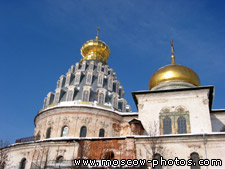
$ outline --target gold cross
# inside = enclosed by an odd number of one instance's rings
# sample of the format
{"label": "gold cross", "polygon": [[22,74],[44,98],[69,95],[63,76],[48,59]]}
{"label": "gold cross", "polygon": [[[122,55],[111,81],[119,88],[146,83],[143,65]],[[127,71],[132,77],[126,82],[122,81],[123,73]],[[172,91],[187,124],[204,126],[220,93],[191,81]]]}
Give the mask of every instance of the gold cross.
{"label": "gold cross", "polygon": [[101,28],[97,27],[97,33],[96,40],[100,39],[99,38],[99,35],[100,29]]}
{"label": "gold cross", "polygon": [[171,64],[176,64],[175,59],[174,51],[173,40],[170,41],[171,46],[171,50],[172,56],[171,54],[172,62]]}
{"label": "gold cross", "polygon": [[174,54],[174,51],[173,40],[170,41],[171,47],[171,53]]}

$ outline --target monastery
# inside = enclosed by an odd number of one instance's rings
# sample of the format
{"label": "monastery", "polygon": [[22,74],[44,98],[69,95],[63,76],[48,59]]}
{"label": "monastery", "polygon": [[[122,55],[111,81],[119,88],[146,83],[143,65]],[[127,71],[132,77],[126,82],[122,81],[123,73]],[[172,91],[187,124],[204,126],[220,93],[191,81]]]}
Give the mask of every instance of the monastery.
{"label": "monastery", "polygon": [[[200,80],[197,74],[190,68],[176,63],[173,45],[171,40],[172,53],[171,56],[172,62],[156,71],[150,78],[149,85],[149,90],[132,92],[132,95],[139,112],[132,112],[130,107],[124,97],[124,89],[112,68],[108,65],[107,60],[110,55],[110,50],[107,44],[99,39],[98,33],[96,39],[85,42],[81,49],[81,53],[82,57],[80,61],[70,67],[67,73],[61,76],[57,82],[55,91],[48,93],[43,106],[36,115],[34,119],[35,128],[33,137],[17,139],[16,143],[0,149],[0,154],[3,155],[7,153],[7,157],[0,159],[1,169],[41,169],[64,168],[68,169],[75,168],[125,168],[129,167],[133,168],[180,169],[220,169],[225,168],[225,110],[213,110],[212,105],[214,94],[214,86],[201,86]],[[84,160],[92,160],[97,163],[92,166],[89,161],[85,167]],[[111,165],[102,164],[102,159],[112,161]]]}

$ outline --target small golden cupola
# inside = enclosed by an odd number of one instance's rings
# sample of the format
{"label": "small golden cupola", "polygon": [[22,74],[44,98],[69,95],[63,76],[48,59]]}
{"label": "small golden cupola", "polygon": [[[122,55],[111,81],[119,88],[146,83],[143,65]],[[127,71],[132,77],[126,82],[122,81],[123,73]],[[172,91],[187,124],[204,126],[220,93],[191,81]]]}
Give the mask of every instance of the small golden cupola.
{"label": "small golden cupola", "polygon": [[84,44],[81,49],[81,55],[84,57],[81,60],[81,62],[85,60],[97,60],[103,63],[103,64],[107,64],[107,60],[110,54],[110,50],[108,46],[105,42],[99,40],[99,33],[100,29],[98,27],[97,31],[97,35],[95,40],[90,40],[84,43]]}
{"label": "small golden cupola", "polygon": [[171,54],[172,62],[171,64],[161,68],[154,73],[149,82],[149,90],[162,90],[166,89],[183,88],[191,87],[200,86],[200,80],[197,74],[191,69],[185,66],[176,64],[175,61],[174,49],[173,45],[173,41],[171,39],[171,48],[172,56]]}

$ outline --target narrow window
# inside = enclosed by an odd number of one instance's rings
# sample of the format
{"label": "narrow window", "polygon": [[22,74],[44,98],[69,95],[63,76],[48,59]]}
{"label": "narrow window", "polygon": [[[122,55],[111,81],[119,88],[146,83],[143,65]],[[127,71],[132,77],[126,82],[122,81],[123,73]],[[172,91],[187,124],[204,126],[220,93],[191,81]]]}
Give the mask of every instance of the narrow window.
{"label": "narrow window", "polygon": [[177,123],[178,121],[178,132],[179,134],[186,133],[187,133],[186,124],[186,120],[182,115],[180,118],[179,116]]}
{"label": "narrow window", "polygon": [[99,96],[99,104],[104,104],[105,103],[104,99],[105,101],[104,94],[105,93],[100,93]]}
{"label": "narrow window", "polygon": [[20,163],[20,165],[19,169],[25,169],[26,162],[26,158],[23,158]]}
{"label": "narrow window", "polygon": [[51,127],[49,127],[46,132],[46,139],[51,137]]}
{"label": "narrow window", "polygon": [[88,72],[86,79],[86,83],[87,85],[91,85],[92,81],[92,73],[90,72]]}
{"label": "narrow window", "polygon": [[83,61],[82,63],[81,70],[84,71],[86,67],[86,61]]}
{"label": "narrow window", "polygon": [[101,72],[102,63],[100,62],[99,61],[97,68],[97,72]]}
{"label": "narrow window", "polygon": [[86,126],[82,126],[80,130],[80,137],[86,137],[87,131],[87,130]]}
{"label": "narrow window", "polygon": [[200,167],[198,163],[198,162],[200,158],[199,159],[199,154],[195,152],[193,152],[193,154],[192,152],[190,156],[193,161],[193,163],[194,161],[196,165],[192,165],[191,168],[192,169],[200,169]]}
{"label": "narrow window", "polygon": [[157,166],[154,166],[154,169],[162,169],[162,166],[160,164],[160,159],[161,155],[159,154],[154,154],[153,157],[153,159],[158,161],[159,162]]}
{"label": "narrow window", "polygon": [[119,91],[119,87],[120,83],[118,81],[116,84],[116,93],[120,92]]}
{"label": "narrow window", "polygon": [[74,85],[79,85],[80,82],[81,72],[77,72],[75,76],[75,80]]}
{"label": "narrow window", "polygon": [[89,100],[89,95],[88,97],[89,93],[88,90],[85,90],[83,93],[83,100],[84,102],[88,102]]}
{"label": "narrow window", "polygon": [[55,103],[59,102],[59,98],[60,94],[58,91],[55,96],[55,100],[54,101]]}
{"label": "narrow window", "polygon": [[104,74],[108,74],[108,65],[105,65],[104,68]]}
{"label": "narrow window", "polygon": [[68,86],[70,84],[71,78],[71,74],[68,74],[66,78],[66,80],[65,84]]}
{"label": "narrow window", "polygon": [[72,101],[73,99],[73,91],[71,89],[68,93],[68,98],[67,99],[68,101]]}
{"label": "narrow window", "polygon": [[112,91],[113,87],[113,78],[114,77],[110,76],[108,78],[108,90]]}
{"label": "narrow window", "polygon": [[104,137],[105,133],[104,129],[100,129],[99,132],[99,137]]}
{"label": "narrow window", "polygon": [[62,128],[61,137],[66,137],[68,133],[68,126],[65,126]]}
{"label": "narrow window", "polygon": [[102,87],[103,85],[104,76],[103,73],[99,73],[98,77],[98,81],[97,85],[98,87]]}
{"label": "narrow window", "polygon": [[63,156],[58,156],[56,159],[56,163],[62,163],[63,161]]}
{"label": "narrow window", "polygon": [[89,70],[93,70],[94,68],[94,62],[90,62],[89,66]]}
{"label": "narrow window", "polygon": [[171,128],[171,120],[168,116],[164,118],[163,123],[163,133],[166,134],[171,134],[172,129]]}
{"label": "narrow window", "polygon": [[80,63],[76,63],[75,71],[79,70],[80,65],[78,64]]}
{"label": "narrow window", "polygon": [[117,109],[118,104],[117,101],[117,97],[113,97],[113,107]]}

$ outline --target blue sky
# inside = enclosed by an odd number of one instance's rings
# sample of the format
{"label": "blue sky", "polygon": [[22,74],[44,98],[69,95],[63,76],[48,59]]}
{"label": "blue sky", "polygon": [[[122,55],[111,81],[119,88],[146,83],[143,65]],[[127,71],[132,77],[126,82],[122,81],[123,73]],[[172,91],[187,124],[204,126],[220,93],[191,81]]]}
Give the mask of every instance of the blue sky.
{"label": "blue sky", "polygon": [[106,42],[111,50],[111,55],[108,61],[109,65],[117,74],[118,79],[126,92],[125,97],[135,112],[136,108],[131,95],[131,91],[147,90],[150,77],[159,68],[171,63],[170,54],[170,40],[174,40],[176,62],[191,68],[199,75],[202,85],[215,85],[215,95],[213,109],[225,108],[225,70],[224,66],[225,60],[225,1],[221,0],[214,1],[210,0],[169,0],[143,0],[139,1],[135,0],[94,0],[41,0],[37,1],[27,0],[1,0],[0,5],[0,69],[1,81],[0,86],[1,90],[0,105],[0,139],[7,139],[12,143],[20,137],[32,136],[34,127],[33,119],[43,104],[43,100],[50,91],[55,92],[56,82],[62,74],[65,74],[70,66],[81,60],[80,49],[85,41],[95,38],[97,26],[101,27],[100,39]]}

